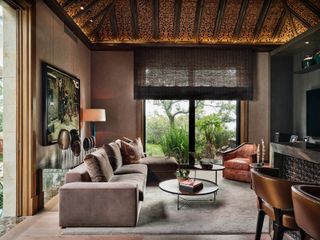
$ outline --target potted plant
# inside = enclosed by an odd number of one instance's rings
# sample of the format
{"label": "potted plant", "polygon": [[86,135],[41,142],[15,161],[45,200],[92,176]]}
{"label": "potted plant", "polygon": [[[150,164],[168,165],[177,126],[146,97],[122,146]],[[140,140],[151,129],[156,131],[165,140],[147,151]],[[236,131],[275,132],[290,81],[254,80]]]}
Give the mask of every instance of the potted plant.
{"label": "potted plant", "polygon": [[178,181],[181,182],[182,182],[188,179],[189,178],[190,170],[188,169],[183,169],[179,168],[176,172],[176,176]]}

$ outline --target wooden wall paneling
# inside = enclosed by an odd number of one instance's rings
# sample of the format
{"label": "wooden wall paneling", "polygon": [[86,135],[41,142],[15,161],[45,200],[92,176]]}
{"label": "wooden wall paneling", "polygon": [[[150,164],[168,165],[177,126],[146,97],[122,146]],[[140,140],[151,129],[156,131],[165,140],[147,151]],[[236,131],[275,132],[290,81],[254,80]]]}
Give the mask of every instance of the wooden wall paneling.
{"label": "wooden wall paneling", "polygon": [[241,101],[240,104],[240,143],[247,142],[248,142],[248,122],[249,120],[248,115],[249,109],[248,105],[248,101]]}

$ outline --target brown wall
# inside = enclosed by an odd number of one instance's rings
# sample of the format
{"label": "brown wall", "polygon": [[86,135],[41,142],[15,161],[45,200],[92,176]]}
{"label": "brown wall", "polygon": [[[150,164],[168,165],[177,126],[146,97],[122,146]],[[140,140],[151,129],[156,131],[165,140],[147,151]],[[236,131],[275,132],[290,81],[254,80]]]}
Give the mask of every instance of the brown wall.
{"label": "brown wall", "polygon": [[268,160],[269,154],[270,130],[270,67],[270,62],[268,53],[257,53],[256,60],[256,64],[257,68],[256,75],[254,90],[254,100],[249,102],[249,111],[248,115],[249,119],[248,126],[248,141],[256,144],[261,143],[261,139],[264,139],[266,150],[265,156]]}
{"label": "brown wall", "polygon": [[[36,98],[34,101],[34,107],[35,111],[34,122],[36,131],[35,134],[37,139],[36,154],[38,167],[53,167],[57,159],[61,157],[61,152],[58,148],[57,144],[49,146],[41,146],[42,126],[42,115],[41,106],[42,102],[41,81],[41,61],[47,62],[79,78],[80,80],[80,88],[81,94],[80,107],[82,108],[90,106],[90,92],[91,58],[90,51],[80,40],[72,38],[64,32],[64,23],[41,1],[36,1],[36,74]],[[83,127],[81,133],[83,138],[85,134],[85,127]]]}
{"label": "brown wall", "polygon": [[97,123],[97,144],[98,146],[104,143],[126,136],[130,138],[133,138],[139,135],[139,124],[141,117],[139,111],[139,102],[133,99],[133,51],[93,51],[91,55],[91,106],[94,108],[105,108],[107,117],[106,122],[102,123]]}

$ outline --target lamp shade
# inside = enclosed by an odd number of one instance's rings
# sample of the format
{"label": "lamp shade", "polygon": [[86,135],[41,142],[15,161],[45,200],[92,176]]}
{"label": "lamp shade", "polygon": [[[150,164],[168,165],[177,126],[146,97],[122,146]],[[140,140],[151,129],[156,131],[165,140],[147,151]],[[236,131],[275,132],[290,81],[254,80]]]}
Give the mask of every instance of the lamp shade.
{"label": "lamp shade", "polygon": [[87,122],[105,122],[106,120],[106,113],[105,109],[83,109],[82,116],[82,121]]}

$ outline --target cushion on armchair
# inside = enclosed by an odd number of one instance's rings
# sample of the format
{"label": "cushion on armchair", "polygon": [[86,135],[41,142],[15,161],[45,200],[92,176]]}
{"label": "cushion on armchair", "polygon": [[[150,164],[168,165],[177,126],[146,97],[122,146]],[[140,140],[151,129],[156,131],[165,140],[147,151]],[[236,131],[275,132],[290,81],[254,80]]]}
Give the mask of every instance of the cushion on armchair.
{"label": "cushion on armchair", "polygon": [[226,168],[230,168],[242,170],[250,170],[250,165],[249,167],[250,161],[250,159],[246,158],[235,158],[225,161],[224,165]]}

